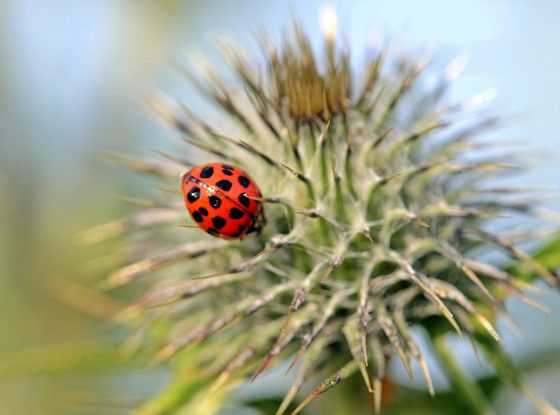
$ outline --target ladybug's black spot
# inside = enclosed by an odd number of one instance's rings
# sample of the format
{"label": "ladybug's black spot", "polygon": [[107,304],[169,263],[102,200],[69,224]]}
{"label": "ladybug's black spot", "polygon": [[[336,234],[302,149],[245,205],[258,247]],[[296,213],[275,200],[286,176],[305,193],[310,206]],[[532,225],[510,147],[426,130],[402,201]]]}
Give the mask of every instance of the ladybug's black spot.
{"label": "ladybug's black spot", "polygon": [[231,181],[225,179],[218,181],[216,184],[217,187],[224,191],[228,191],[231,189],[232,185]]}
{"label": "ladybug's black spot", "polygon": [[221,199],[218,197],[214,195],[213,195],[209,197],[209,202],[212,208],[213,207],[215,209],[219,208],[221,205]]}
{"label": "ladybug's black spot", "polygon": [[200,173],[201,178],[209,178],[213,175],[214,171],[213,167],[209,166],[202,168],[201,175]]}
{"label": "ladybug's black spot", "polygon": [[239,176],[238,178],[238,182],[245,188],[249,187],[250,181],[247,177],[243,176]]}
{"label": "ladybug's black spot", "polygon": [[229,217],[232,219],[239,219],[243,217],[244,216],[244,212],[241,210],[235,207],[231,209],[229,213]]}
{"label": "ladybug's black spot", "polygon": [[250,199],[248,197],[246,193],[241,193],[238,197],[239,202],[246,207],[248,207],[250,203]]}
{"label": "ladybug's black spot", "polygon": [[192,203],[199,199],[201,193],[199,188],[197,187],[195,187],[191,189],[187,196],[187,199],[189,203]]}
{"label": "ladybug's black spot", "polygon": [[203,221],[203,217],[202,216],[198,211],[194,211],[192,214],[193,219],[197,222],[199,223]]}
{"label": "ladybug's black spot", "polygon": [[198,211],[204,216],[208,216],[208,210],[206,208],[202,207],[200,207]]}
{"label": "ladybug's black spot", "polygon": [[222,167],[223,169],[232,170],[235,168],[231,166],[226,164],[222,164]]}
{"label": "ladybug's black spot", "polygon": [[227,175],[228,176],[232,176],[233,174],[233,170],[225,168],[222,169],[223,174]]}
{"label": "ladybug's black spot", "polygon": [[209,228],[205,231],[209,234],[214,236],[218,236],[218,234],[219,234],[217,230],[213,228]]}
{"label": "ladybug's black spot", "polygon": [[215,228],[219,230],[219,229],[223,228],[226,224],[226,220],[223,218],[219,216],[217,216],[212,218],[212,222]]}

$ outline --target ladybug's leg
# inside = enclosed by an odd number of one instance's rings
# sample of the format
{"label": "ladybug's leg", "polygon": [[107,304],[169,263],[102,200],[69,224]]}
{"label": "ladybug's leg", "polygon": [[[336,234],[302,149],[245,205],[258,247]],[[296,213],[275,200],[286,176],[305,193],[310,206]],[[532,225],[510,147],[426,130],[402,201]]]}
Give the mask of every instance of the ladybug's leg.
{"label": "ladybug's leg", "polygon": [[258,221],[260,226],[257,234],[260,235],[260,233],[264,227],[267,223],[267,221],[266,217],[264,213],[264,209],[261,208],[261,212],[260,212]]}
{"label": "ladybug's leg", "polygon": [[262,229],[262,227],[258,222],[258,217],[251,225],[248,230],[247,229],[246,235],[251,234],[256,232],[257,234],[258,235],[259,235]]}
{"label": "ladybug's leg", "polygon": [[266,224],[266,218],[264,214],[264,210],[262,209],[257,218],[256,217],[253,223],[248,230],[247,233],[248,234],[255,232],[259,236],[263,228]]}

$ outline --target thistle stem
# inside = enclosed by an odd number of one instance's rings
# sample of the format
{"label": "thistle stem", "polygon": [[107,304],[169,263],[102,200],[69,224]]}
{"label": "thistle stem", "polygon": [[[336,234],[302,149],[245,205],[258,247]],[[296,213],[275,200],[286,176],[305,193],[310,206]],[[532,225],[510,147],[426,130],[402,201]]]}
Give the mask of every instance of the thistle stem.
{"label": "thistle stem", "polygon": [[449,349],[445,341],[445,335],[441,334],[433,337],[432,342],[439,361],[441,364],[450,382],[453,389],[464,402],[474,413],[482,415],[490,415],[494,413],[490,407],[489,403],[480,388],[477,382],[469,379],[462,369]]}

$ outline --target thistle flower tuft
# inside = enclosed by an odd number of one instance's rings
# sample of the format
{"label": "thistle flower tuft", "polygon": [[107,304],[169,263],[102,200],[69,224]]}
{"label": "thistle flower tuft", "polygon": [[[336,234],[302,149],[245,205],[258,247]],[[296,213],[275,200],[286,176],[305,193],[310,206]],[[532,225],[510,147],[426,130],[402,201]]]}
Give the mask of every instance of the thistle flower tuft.
{"label": "thistle flower tuft", "polygon": [[[387,362],[398,358],[411,376],[413,363],[418,362],[430,393],[434,391],[428,366],[411,331],[422,326],[433,339],[451,329],[487,350],[499,350],[500,337],[494,325],[498,316],[507,314],[503,301],[513,295],[531,304],[521,289],[521,279],[512,271],[518,265],[556,285],[558,275],[520,249],[518,243],[533,239],[532,232],[512,241],[509,234],[488,232],[487,223],[509,213],[536,214],[537,205],[520,205],[510,200],[518,189],[489,188],[485,183],[518,170],[493,150],[497,143],[477,141],[482,134],[495,127],[498,119],[472,110],[487,100],[487,94],[459,103],[449,103],[446,91],[465,63],[463,57],[451,63],[432,87],[422,80],[431,59],[394,52],[390,46],[376,49],[365,66],[353,68],[349,53],[338,46],[336,16],[330,8],[322,13],[323,47],[317,52],[297,22],[279,46],[264,38],[260,41],[267,64],[255,65],[237,48],[223,46],[224,58],[238,81],[229,84],[211,70],[203,77],[183,68],[192,84],[223,113],[223,123],[210,123],[176,98],[158,94],[149,104],[187,145],[181,154],[126,163],[130,168],[159,178],[165,186],[177,188],[179,173],[193,166],[183,155],[197,147],[209,160],[236,165],[253,175],[261,190],[267,224],[259,235],[239,241],[220,241],[195,229],[173,226],[188,219],[180,198],[164,193],[128,218],[90,235],[100,241],[99,231],[110,228],[110,237],[119,231],[128,234],[134,259],[110,275],[110,286],[135,284],[142,293],[132,305],[135,319],[144,326],[161,325],[156,342],[158,359],[165,360],[202,344],[200,364],[218,377],[213,391],[235,378],[256,378],[270,366],[289,358],[297,371],[295,383],[277,413],[299,413],[307,403],[354,373],[360,374],[379,411]],[[289,406],[306,379],[318,373],[331,373],[297,406]],[[503,269],[483,260],[481,254],[498,250],[510,256],[512,266]]]}

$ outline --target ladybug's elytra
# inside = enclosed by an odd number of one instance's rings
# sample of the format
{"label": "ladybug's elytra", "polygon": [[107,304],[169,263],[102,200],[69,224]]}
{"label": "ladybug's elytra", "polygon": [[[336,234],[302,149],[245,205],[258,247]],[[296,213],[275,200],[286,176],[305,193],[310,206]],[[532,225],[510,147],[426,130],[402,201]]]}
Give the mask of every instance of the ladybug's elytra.
{"label": "ladybug's elytra", "polygon": [[191,216],[200,228],[212,235],[226,239],[242,238],[251,233],[260,231],[264,220],[262,205],[258,199],[262,197],[259,189],[253,180],[242,169],[221,163],[211,163],[197,166],[182,175],[181,186],[184,197],[185,204]]}

